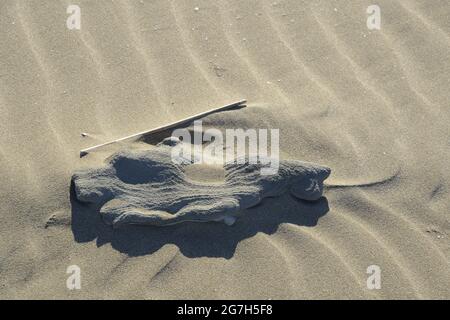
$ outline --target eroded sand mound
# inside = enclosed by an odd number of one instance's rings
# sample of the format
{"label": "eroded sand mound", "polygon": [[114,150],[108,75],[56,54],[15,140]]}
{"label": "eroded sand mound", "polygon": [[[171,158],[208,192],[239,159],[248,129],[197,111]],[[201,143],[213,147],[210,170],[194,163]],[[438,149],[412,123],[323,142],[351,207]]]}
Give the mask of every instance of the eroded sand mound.
{"label": "eroded sand mound", "polygon": [[[282,160],[276,173],[264,176],[261,172],[266,161],[252,161],[248,156],[245,162],[232,161],[225,164],[225,183],[221,185],[193,181],[186,176],[185,168],[196,161],[193,157],[178,158],[174,163],[171,150],[174,146],[174,138],[168,138],[156,147],[143,151],[120,152],[111,158],[105,167],[77,172],[72,178],[77,199],[82,202],[95,203],[101,207],[100,211],[105,222],[116,227],[126,224],[151,225],[162,226],[188,221],[198,222],[221,221],[231,226],[244,209],[253,207],[260,203],[263,198],[278,196],[288,192],[298,199],[314,201],[322,197],[323,181],[330,175],[330,168],[296,160]],[[179,139],[175,144],[182,144]]]}

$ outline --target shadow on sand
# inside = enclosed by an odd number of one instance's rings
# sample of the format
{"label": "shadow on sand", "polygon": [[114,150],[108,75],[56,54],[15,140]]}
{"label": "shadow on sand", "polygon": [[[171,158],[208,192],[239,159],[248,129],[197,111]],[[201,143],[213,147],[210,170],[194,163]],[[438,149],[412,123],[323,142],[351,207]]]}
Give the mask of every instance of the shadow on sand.
{"label": "shadow on sand", "polygon": [[97,247],[109,243],[115,249],[130,256],[139,256],[154,253],[167,244],[175,244],[186,257],[222,257],[228,259],[232,258],[240,241],[251,237],[260,232],[268,234],[273,234],[281,223],[289,223],[301,226],[311,227],[316,225],[320,217],[324,216],[329,210],[327,198],[323,197],[315,202],[299,201],[288,195],[276,198],[267,198],[258,206],[245,210],[243,216],[231,227],[221,223],[186,223],[164,227],[136,226],[129,226],[118,229],[114,229],[101,221],[98,207],[87,205],[76,200],[72,184],[71,189],[71,197],[72,231],[77,242],[88,242],[96,239]]}

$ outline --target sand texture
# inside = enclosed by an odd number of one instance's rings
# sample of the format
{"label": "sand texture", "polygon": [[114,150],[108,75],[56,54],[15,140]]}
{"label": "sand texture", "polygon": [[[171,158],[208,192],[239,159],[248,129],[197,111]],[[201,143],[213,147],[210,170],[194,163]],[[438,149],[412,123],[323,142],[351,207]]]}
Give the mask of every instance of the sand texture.
{"label": "sand texture", "polygon": [[[381,30],[368,30],[366,10],[374,1],[229,0],[77,1],[81,9],[81,30],[69,30],[66,25],[68,1],[0,0],[0,220],[0,298],[5,299],[136,299],[216,298],[271,299],[416,299],[427,298],[450,299],[450,4],[448,0],[376,0],[381,10]],[[137,141],[114,144],[79,157],[82,149],[170,123],[243,98],[248,101],[246,108],[211,114],[203,119],[204,128],[280,129],[280,159],[292,159],[328,166],[332,173],[326,180],[322,198],[315,202],[301,201],[287,191],[245,210],[232,226],[217,222],[177,224],[163,227],[129,226],[114,229],[103,221],[100,213],[77,199],[71,180],[74,173],[105,165],[118,152],[129,156],[153,147],[165,137],[146,137]],[[225,173],[218,168],[191,167],[186,173],[190,179],[217,188]],[[68,266],[77,265],[81,271],[81,290],[69,290],[66,285]],[[377,265],[381,271],[381,289],[369,290],[367,268]],[[231,211],[235,204],[232,200],[224,208]],[[210,202],[205,214],[215,211]],[[247,193],[258,184],[249,183]]]}
{"label": "sand texture", "polygon": [[[166,226],[184,222],[223,222],[227,225],[233,225],[238,217],[259,204],[266,198],[276,197],[288,193],[300,200],[317,201],[322,197],[324,181],[330,174],[330,169],[326,167],[294,160],[283,160],[275,172],[270,174],[261,174],[262,169],[268,169],[265,164],[270,163],[270,159],[259,159],[257,154],[240,157],[243,161],[233,159],[222,165],[225,179],[208,183],[192,180],[185,170],[192,165],[198,165],[209,168],[212,164],[199,161],[195,156],[183,154],[174,159],[172,152],[177,147],[192,148],[191,143],[184,143],[177,138],[171,137],[165,139],[154,148],[148,147],[146,151],[122,152],[115,154],[104,167],[88,169],[76,173],[72,178],[76,200],[92,205],[94,215],[97,207],[105,223],[117,228],[127,225],[139,225]],[[84,214],[75,211],[74,215]]]}

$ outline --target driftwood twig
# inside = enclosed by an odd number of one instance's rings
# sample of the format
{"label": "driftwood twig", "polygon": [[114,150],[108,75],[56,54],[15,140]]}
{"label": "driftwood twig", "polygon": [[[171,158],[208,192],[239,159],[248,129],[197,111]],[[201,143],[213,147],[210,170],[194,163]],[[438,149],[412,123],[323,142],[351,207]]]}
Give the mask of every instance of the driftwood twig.
{"label": "driftwood twig", "polygon": [[149,130],[144,131],[118,139],[101,144],[81,150],[80,153],[80,158],[86,155],[90,152],[96,149],[115,143],[123,141],[134,138],[140,137],[144,135],[156,133],[167,130],[195,120],[217,112],[223,111],[238,107],[244,107],[247,100],[242,100],[217,108],[212,109],[178,121],[162,126]]}

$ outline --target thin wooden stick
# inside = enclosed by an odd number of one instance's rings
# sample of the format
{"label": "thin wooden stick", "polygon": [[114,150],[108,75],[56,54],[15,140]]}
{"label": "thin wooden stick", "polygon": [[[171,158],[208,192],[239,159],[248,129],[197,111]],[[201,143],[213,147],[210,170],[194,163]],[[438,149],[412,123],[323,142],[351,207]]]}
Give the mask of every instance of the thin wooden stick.
{"label": "thin wooden stick", "polygon": [[149,130],[144,131],[118,139],[101,144],[81,150],[80,153],[80,158],[86,155],[90,152],[98,148],[106,146],[115,143],[130,139],[139,137],[147,134],[151,134],[156,133],[170,129],[178,126],[195,120],[217,112],[228,110],[239,106],[241,107],[245,107],[246,100],[242,100],[217,108],[212,109],[178,121],[162,126]]}

